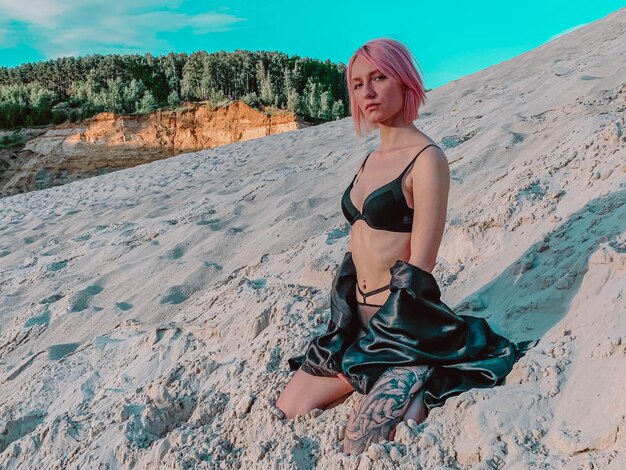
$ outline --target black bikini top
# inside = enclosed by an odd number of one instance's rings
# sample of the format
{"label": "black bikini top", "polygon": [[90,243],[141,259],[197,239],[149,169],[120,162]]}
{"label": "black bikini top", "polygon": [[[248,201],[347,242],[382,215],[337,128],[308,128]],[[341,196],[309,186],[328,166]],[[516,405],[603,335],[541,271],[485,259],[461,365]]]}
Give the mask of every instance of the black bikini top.
{"label": "black bikini top", "polygon": [[[365,198],[363,205],[363,213],[359,212],[352,202],[350,194],[354,182],[359,171],[356,172],[350,184],[343,194],[341,205],[344,216],[352,226],[358,219],[363,219],[371,228],[396,232],[412,232],[413,209],[408,207],[402,188],[403,177],[421,153],[427,148],[436,144],[429,144],[420,151],[397,178],[375,190]],[[359,170],[363,168],[371,152],[363,162]]]}

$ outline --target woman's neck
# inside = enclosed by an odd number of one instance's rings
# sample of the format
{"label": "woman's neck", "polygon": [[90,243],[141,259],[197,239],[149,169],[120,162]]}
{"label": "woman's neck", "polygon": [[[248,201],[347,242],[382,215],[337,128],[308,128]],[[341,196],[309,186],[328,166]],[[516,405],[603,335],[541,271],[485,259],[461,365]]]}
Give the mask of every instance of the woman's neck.
{"label": "woman's neck", "polygon": [[392,152],[399,149],[413,146],[415,145],[416,137],[423,137],[423,134],[417,129],[413,123],[411,123],[403,127],[379,125],[381,142],[378,149],[382,152]]}

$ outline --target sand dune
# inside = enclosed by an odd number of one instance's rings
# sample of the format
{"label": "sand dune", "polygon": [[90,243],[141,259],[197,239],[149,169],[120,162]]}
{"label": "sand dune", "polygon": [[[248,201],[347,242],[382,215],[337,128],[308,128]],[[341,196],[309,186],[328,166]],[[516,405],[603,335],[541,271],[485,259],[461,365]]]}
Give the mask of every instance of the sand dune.
{"label": "sand dune", "polygon": [[377,134],[358,140],[349,119],[167,159],[45,190],[0,199],[0,468],[323,468],[368,469],[408,468],[493,469],[626,468],[626,376],[622,371],[626,354],[626,60],[626,8],[513,59],[432,90],[417,126],[444,146],[453,172],[447,226],[434,275],[442,288],[442,299],[457,312],[485,317],[496,331],[516,340],[542,338],[518,363],[501,387],[466,392],[434,410],[422,425],[400,423],[394,443],[373,444],[362,456],[342,455],[339,441],[353,398],[335,408],[284,422],[274,417],[272,404],[290,377],[286,358],[299,353],[328,320],[331,279],[347,247],[349,228],[340,211],[340,196],[363,157],[379,143]]}

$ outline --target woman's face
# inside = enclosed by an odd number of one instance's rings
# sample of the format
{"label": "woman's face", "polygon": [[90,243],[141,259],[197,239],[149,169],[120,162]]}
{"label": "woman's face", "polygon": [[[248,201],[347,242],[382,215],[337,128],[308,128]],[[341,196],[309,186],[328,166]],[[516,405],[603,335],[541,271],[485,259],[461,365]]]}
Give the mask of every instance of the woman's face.
{"label": "woman's face", "polygon": [[[372,123],[378,123],[390,126],[404,124],[403,112],[404,100],[404,92],[401,84],[394,82],[374,66],[358,55],[352,66],[352,81],[350,85],[353,89],[354,97],[358,106],[364,114],[367,120]],[[369,104],[378,104],[368,108]]]}

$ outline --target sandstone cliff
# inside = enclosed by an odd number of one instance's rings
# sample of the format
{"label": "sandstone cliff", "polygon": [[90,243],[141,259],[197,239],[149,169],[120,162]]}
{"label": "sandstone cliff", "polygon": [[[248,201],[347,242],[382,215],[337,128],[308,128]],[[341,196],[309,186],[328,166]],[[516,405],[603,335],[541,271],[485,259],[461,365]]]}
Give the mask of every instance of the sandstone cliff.
{"label": "sandstone cliff", "polygon": [[206,103],[187,103],[182,110],[162,110],[146,115],[116,115],[112,113],[101,113],[79,123],[54,126],[26,143],[22,149],[10,151],[4,150],[0,158],[0,195],[5,196],[60,185],[76,180],[134,166],[185,153],[298,129],[307,126],[295,113],[284,112],[270,116],[247,105],[240,100],[223,107],[212,108]]}

